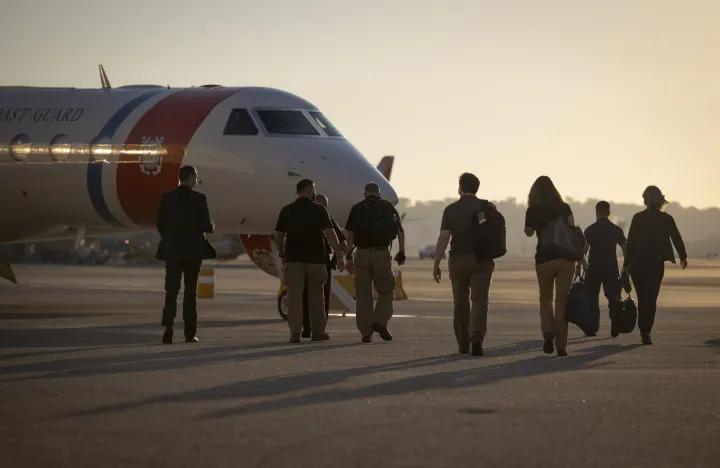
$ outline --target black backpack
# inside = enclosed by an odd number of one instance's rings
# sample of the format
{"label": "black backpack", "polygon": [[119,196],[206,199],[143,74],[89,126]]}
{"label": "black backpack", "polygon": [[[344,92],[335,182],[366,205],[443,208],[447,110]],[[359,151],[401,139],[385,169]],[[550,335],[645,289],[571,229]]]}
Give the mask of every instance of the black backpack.
{"label": "black backpack", "polygon": [[357,235],[364,245],[379,246],[390,245],[397,236],[399,231],[399,218],[392,204],[386,200],[375,197],[369,197],[360,203],[363,221],[361,230]]}
{"label": "black backpack", "polygon": [[480,261],[494,259],[504,256],[507,252],[506,243],[506,226],[504,216],[491,204],[485,200],[480,200],[484,203],[484,207],[473,213],[472,224],[472,240],[476,259]]}

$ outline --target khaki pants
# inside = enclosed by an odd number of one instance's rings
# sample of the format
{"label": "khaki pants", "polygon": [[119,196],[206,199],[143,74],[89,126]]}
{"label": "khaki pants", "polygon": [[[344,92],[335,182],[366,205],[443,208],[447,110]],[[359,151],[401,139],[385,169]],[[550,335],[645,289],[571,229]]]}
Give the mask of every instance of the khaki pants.
{"label": "khaki pants", "polygon": [[[574,274],[575,262],[561,259],[557,259],[536,265],[536,270],[539,287],[539,293],[541,328],[543,335],[554,331],[556,338],[556,346],[558,350],[563,350],[567,347],[568,330],[565,309]],[[554,310],[553,314],[553,299],[555,293]]]}
{"label": "khaki pants", "polygon": [[305,286],[307,281],[308,312],[312,331],[314,335],[321,335],[325,333],[326,323],[324,307],[324,296],[323,287],[328,278],[327,270],[325,263],[304,263],[288,262],[284,272],[289,301],[288,322],[291,334],[296,335],[301,334],[303,323],[303,297]]}
{"label": "khaki pants", "polygon": [[[389,249],[364,249],[358,248],[355,258],[355,276],[354,283],[356,295],[356,320],[357,328],[363,336],[369,336],[373,334],[372,324],[376,322],[386,327],[393,314],[393,308],[395,284],[395,278],[393,274]],[[373,293],[373,285],[378,297],[377,302],[374,306]]]}
{"label": "khaki pants", "polygon": [[448,262],[449,274],[452,286],[454,302],[454,327],[457,341],[460,346],[467,346],[472,339],[483,339],[487,330],[487,317],[489,302],[489,291],[495,264],[493,260],[478,262],[473,253],[450,256]]}

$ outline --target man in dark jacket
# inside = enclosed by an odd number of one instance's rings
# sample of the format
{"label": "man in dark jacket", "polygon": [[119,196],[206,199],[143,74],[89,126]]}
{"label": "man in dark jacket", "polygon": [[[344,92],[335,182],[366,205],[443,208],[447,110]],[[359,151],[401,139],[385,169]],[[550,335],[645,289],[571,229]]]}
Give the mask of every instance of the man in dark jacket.
{"label": "man in dark jacket", "polygon": [[177,310],[177,296],[179,292],[181,279],[184,275],[184,289],[183,312],[185,342],[197,342],[196,333],[197,322],[196,299],[198,278],[202,260],[215,258],[216,253],[206,239],[205,233],[214,233],[214,223],[210,218],[207,200],[205,195],[194,190],[198,180],[197,170],[192,166],[182,166],[179,171],[179,186],[162,196],[157,219],[157,229],[162,237],[155,257],[166,262],[165,288],[166,294],[162,320],[162,324],[166,329],[162,339],[162,343],[172,343],[173,335],[173,325]]}

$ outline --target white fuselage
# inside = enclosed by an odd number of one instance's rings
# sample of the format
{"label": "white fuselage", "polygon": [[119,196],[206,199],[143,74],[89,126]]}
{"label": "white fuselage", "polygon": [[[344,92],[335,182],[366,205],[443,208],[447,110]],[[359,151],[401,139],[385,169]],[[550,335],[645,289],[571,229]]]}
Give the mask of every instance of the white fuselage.
{"label": "white fuselage", "polygon": [[[329,136],[323,127],[333,129],[314,105],[290,93],[270,88],[227,88],[221,87],[173,89],[149,86],[112,89],[0,88],[0,242],[17,242],[77,237],[78,230],[89,236],[155,229],[155,216],[161,195],[177,186],[177,169],[182,165],[197,166],[202,183],[196,188],[207,195],[211,214],[218,233],[272,234],[280,208],[295,199],[295,184],[304,177],[315,181],[318,192],[328,194],[331,214],[343,224],[351,206],[362,199],[365,183],[378,182],[384,197],[396,204],[397,195],[382,174],[343,136]],[[105,162],[94,162],[88,154],[55,161],[53,150],[75,145],[109,145],[120,149],[120,156],[105,156]],[[165,156],[147,158],[121,151],[136,144],[155,145],[165,152]],[[29,144],[32,150],[23,157],[17,148],[28,148],[19,144]]]}

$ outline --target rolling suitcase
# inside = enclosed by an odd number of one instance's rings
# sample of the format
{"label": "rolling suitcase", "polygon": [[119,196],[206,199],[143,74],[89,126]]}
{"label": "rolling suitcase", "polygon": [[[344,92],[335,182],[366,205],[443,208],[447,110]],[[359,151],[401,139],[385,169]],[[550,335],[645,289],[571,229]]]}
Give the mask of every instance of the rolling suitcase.
{"label": "rolling suitcase", "polygon": [[598,297],[589,290],[585,283],[584,272],[581,276],[576,276],[569,292],[566,308],[566,319],[568,323],[576,324],[587,336],[595,336],[599,330],[600,314]]}

